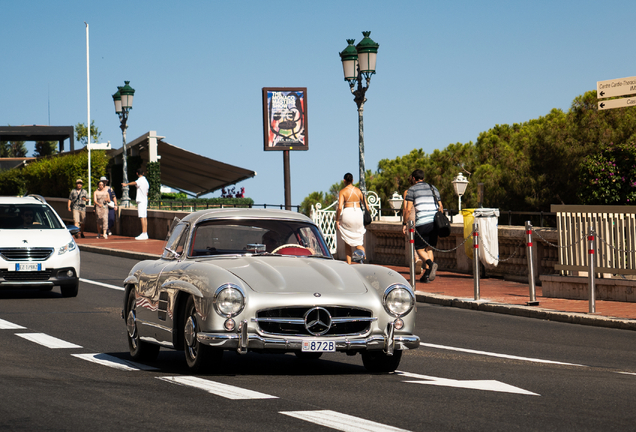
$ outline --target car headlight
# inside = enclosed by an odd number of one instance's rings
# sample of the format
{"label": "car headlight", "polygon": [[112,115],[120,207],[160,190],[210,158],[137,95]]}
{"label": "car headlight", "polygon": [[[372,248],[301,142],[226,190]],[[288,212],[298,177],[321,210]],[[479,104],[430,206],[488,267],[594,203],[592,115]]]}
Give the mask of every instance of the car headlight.
{"label": "car headlight", "polygon": [[245,305],[245,296],[242,289],[236,285],[228,283],[219,287],[215,292],[213,304],[217,313],[222,316],[231,318],[241,313]]}
{"label": "car headlight", "polygon": [[58,253],[58,255],[61,255],[67,252],[69,252],[75,249],[76,249],[77,246],[73,239],[69,243],[59,248]]}
{"label": "car headlight", "polygon": [[385,310],[391,315],[398,317],[408,314],[413,308],[415,303],[415,299],[412,290],[407,286],[400,284],[392,284],[385,291],[383,301]]}

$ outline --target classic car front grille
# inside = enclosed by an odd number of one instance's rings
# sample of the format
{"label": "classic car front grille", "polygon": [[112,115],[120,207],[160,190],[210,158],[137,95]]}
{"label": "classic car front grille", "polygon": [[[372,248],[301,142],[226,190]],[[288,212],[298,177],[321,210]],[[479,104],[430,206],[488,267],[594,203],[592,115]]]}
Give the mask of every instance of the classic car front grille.
{"label": "classic car front grille", "polygon": [[27,247],[23,248],[0,248],[0,254],[5,260],[10,261],[42,261],[48,259],[54,251],[54,248],[34,248]]}
{"label": "classic car front grille", "polygon": [[[306,327],[304,318],[307,312],[315,308],[312,306],[307,307],[291,307],[262,310],[257,313],[256,321],[263,332],[274,335],[288,336],[291,335],[312,336]],[[368,332],[370,328],[371,322],[376,320],[372,316],[372,312],[365,309],[349,307],[327,306],[321,306],[331,314],[331,325],[328,331],[322,337],[335,336],[350,336],[363,334]]]}
{"label": "classic car front grille", "polygon": [[34,271],[24,272],[10,271],[2,270],[0,273],[0,277],[7,281],[46,281],[50,279],[51,275],[51,271],[46,270],[44,271]]}

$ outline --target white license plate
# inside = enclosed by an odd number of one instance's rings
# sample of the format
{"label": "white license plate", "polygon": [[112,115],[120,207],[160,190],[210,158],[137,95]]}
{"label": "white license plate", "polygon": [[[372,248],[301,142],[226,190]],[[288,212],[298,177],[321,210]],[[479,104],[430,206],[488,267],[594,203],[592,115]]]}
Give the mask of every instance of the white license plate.
{"label": "white license plate", "polygon": [[40,271],[44,269],[42,265],[42,263],[16,263],[15,267],[15,271],[21,272],[22,271]]}
{"label": "white license plate", "polygon": [[303,341],[302,350],[304,352],[335,352],[336,348],[335,341],[325,340],[309,340],[307,341]]}

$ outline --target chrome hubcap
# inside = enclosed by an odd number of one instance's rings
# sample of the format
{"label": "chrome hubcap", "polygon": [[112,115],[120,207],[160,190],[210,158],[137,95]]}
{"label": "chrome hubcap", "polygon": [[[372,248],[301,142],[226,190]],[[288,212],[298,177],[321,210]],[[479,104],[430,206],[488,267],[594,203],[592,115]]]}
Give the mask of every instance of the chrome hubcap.
{"label": "chrome hubcap", "polygon": [[187,320],[185,324],[184,333],[184,337],[187,345],[190,351],[191,356],[196,356],[195,346],[196,348],[196,325],[194,317],[190,316]]}
{"label": "chrome hubcap", "polygon": [[137,343],[136,342],[136,319],[135,312],[134,310],[130,310],[128,314],[126,322],[128,334],[130,338],[131,342],[134,347],[136,347]]}

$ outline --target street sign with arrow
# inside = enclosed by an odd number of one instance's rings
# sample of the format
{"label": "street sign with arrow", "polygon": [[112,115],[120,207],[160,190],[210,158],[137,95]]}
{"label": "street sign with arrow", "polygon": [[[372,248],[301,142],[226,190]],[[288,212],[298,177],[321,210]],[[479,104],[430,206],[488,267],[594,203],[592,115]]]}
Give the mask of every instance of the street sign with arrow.
{"label": "street sign with arrow", "polygon": [[624,98],[608,100],[598,101],[598,110],[602,110],[625,107],[632,107],[636,106],[636,97],[627,97],[629,98]]}
{"label": "street sign with arrow", "polygon": [[636,94],[636,76],[630,77],[610,80],[602,81],[597,81],[597,98],[599,99]]}

